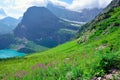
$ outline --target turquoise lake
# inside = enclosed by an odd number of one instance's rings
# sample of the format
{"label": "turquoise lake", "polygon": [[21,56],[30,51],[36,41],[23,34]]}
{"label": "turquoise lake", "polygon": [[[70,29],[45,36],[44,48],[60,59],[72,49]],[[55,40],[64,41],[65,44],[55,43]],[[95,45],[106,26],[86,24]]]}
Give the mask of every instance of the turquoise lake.
{"label": "turquoise lake", "polygon": [[8,58],[17,57],[21,57],[27,55],[25,53],[21,53],[14,50],[6,49],[4,50],[0,50],[0,58]]}

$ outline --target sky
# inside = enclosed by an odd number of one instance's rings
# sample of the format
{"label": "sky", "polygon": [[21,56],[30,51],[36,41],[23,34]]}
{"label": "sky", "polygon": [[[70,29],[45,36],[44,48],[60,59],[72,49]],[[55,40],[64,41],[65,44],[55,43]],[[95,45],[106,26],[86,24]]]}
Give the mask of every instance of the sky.
{"label": "sky", "polygon": [[58,0],[60,1],[67,2],[65,3],[71,4],[73,0]]}
{"label": "sky", "polygon": [[103,8],[107,6],[112,0],[0,0],[0,8],[4,9],[4,10],[8,16],[9,16],[13,17],[18,18],[23,15],[23,14],[27,9],[28,8],[32,6],[41,6],[39,7],[44,6],[44,7],[50,2],[51,2],[56,5],[63,6],[67,9],[75,11],[81,11],[82,9],[89,8],[89,9],[94,8]]}

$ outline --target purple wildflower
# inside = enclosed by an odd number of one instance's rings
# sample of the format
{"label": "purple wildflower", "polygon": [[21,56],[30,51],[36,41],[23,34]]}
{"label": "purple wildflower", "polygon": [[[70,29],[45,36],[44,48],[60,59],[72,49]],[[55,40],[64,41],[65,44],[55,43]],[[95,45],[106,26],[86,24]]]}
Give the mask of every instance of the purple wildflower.
{"label": "purple wildflower", "polygon": [[38,69],[39,68],[44,66],[44,64],[37,64]]}
{"label": "purple wildflower", "polygon": [[28,73],[26,71],[22,70],[23,71],[16,72],[15,75],[16,78],[20,79],[24,77],[26,77],[24,76]]}

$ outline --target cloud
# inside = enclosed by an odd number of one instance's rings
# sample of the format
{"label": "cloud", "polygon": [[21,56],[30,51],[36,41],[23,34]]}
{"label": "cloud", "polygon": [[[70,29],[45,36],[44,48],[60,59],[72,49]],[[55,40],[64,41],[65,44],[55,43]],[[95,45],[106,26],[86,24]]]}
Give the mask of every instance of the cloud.
{"label": "cloud", "polygon": [[72,4],[66,8],[69,8],[67,9],[78,11],[85,8],[90,8],[88,9],[95,8],[103,8],[107,6],[111,1],[112,0],[73,0]]}
{"label": "cloud", "polygon": [[55,5],[56,5],[67,7],[71,5],[62,1],[56,0],[50,0],[47,2],[51,2]]}
{"label": "cloud", "polygon": [[64,1],[56,0],[49,0],[56,5],[64,6],[67,10],[68,9],[75,11],[81,11],[82,9],[89,8],[87,9],[96,8],[103,8],[107,6],[112,0],[73,0],[71,4],[63,2]]}
{"label": "cloud", "polygon": [[46,6],[48,2],[51,2],[56,5],[63,6],[67,9],[73,10],[76,11],[80,11],[81,9],[88,8],[103,8],[111,2],[111,0],[73,0],[73,2],[71,4],[64,2],[60,0],[18,0],[20,1],[16,0],[0,0],[0,8],[3,8],[9,17],[10,16],[15,17],[17,18],[23,15],[23,14],[26,10],[28,7],[33,6]]}
{"label": "cloud", "polygon": [[18,18],[23,15],[23,14],[27,9],[28,7],[33,6],[46,6],[47,4],[47,0],[19,0],[21,1],[15,0],[0,0],[0,8],[3,8],[7,14],[8,16],[12,16],[13,17]]}

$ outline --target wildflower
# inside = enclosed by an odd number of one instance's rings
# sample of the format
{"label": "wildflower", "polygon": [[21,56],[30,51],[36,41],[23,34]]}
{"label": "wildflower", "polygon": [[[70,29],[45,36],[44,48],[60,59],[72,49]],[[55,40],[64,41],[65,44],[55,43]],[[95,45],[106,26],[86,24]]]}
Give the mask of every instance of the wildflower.
{"label": "wildflower", "polygon": [[21,73],[24,77],[27,73],[26,71],[21,71]]}
{"label": "wildflower", "polygon": [[44,64],[37,64],[38,69],[39,68],[44,66]]}
{"label": "wildflower", "polygon": [[34,66],[32,66],[32,70],[33,70],[37,67]]}
{"label": "wildflower", "polygon": [[15,75],[16,78],[20,78],[19,73],[20,72],[16,72]]}
{"label": "wildflower", "polygon": [[19,72],[17,72],[15,73],[15,77],[19,79],[24,78],[27,73],[27,72],[23,70]]}

